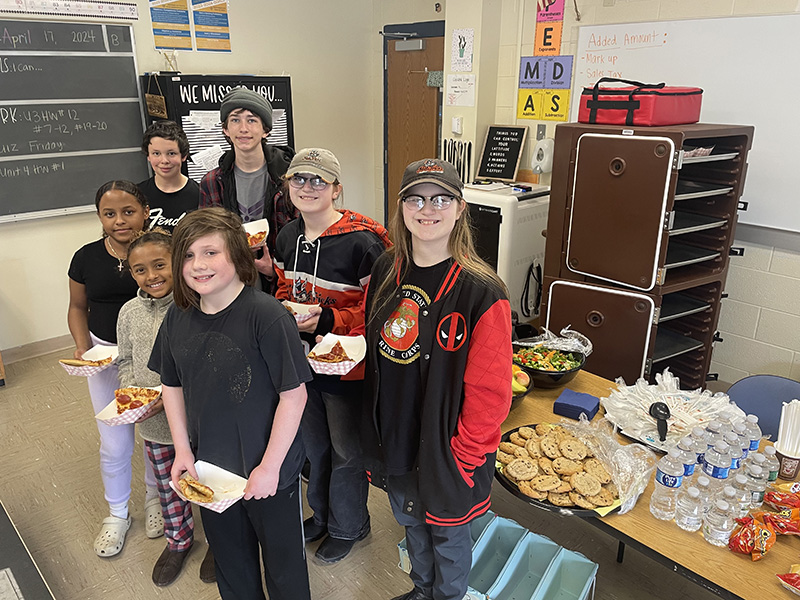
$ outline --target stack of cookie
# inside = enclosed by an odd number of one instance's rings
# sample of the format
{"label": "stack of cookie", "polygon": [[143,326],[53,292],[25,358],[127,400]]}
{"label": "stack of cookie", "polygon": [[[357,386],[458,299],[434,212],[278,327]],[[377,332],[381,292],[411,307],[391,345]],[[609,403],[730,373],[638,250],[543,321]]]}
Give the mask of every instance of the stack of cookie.
{"label": "stack of cookie", "polygon": [[618,499],[619,494],[607,469],[592,453],[588,446],[560,425],[544,423],[535,426],[521,427],[510,435],[507,441],[501,442],[497,454],[497,460],[502,465],[501,472],[510,481],[515,484],[525,496],[561,507],[577,507],[587,509],[610,506]]}

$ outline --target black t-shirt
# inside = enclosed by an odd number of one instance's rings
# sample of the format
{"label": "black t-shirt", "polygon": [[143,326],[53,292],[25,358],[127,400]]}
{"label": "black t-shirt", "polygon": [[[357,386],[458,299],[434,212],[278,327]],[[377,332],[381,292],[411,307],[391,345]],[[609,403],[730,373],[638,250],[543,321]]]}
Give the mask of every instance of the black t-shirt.
{"label": "black t-shirt", "polygon": [[[269,439],[280,392],[291,390],[313,378],[300,341],[295,320],[276,299],[250,287],[246,287],[227,308],[211,316],[193,308],[183,311],[176,306],[170,307],[158,334],[148,365],[151,370],[158,372],[164,385],[183,388],[189,437],[196,459],[203,460],[247,478],[262,459]],[[279,489],[295,482],[305,457],[299,431],[280,469]]]}
{"label": "black t-shirt", "polygon": [[89,331],[97,337],[108,342],[116,343],[116,325],[119,312],[122,306],[136,295],[139,288],[126,266],[120,272],[118,259],[110,255],[106,249],[104,239],[100,239],[84,246],[75,253],[70,264],[68,275],[70,279],[85,286],[88,303],[88,321]]}
{"label": "black t-shirt", "polygon": [[158,226],[171,232],[183,216],[198,208],[200,191],[197,183],[190,178],[182,189],[175,192],[165,192],[159,189],[155,182],[155,177],[154,177],[137,184],[147,199],[150,207],[150,229]]}
{"label": "black t-shirt", "polygon": [[378,401],[378,417],[382,443],[385,450],[385,466],[387,475],[401,475],[412,470],[416,464],[420,432],[420,419],[423,401],[423,389],[419,365],[421,350],[419,342],[419,313],[430,305],[441,282],[453,261],[449,259],[429,267],[418,267],[412,263],[407,276],[399,289],[400,300],[383,326],[378,343],[379,366],[381,382]]}

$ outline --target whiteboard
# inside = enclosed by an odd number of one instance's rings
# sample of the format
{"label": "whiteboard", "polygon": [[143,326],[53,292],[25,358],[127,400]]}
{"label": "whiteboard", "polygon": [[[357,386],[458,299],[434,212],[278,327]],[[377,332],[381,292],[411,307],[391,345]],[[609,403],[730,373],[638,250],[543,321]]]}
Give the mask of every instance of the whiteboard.
{"label": "whiteboard", "polygon": [[580,93],[583,88],[593,86],[598,78],[606,76],[679,86],[696,86],[704,89],[701,122],[755,125],[755,130],[743,198],[749,205],[748,210],[739,213],[739,222],[791,231],[800,232],[800,79],[796,72],[800,51],[800,14],[728,18],[586,26],[580,28],[572,93],[572,120],[577,121]]}

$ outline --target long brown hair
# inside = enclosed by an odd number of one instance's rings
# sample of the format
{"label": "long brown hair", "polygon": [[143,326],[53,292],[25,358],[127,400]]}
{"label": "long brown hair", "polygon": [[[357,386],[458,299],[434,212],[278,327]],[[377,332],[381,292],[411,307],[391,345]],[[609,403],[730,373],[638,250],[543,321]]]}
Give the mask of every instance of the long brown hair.
{"label": "long brown hair", "polygon": [[253,286],[258,276],[253,257],[239,216],[221,207],[211,207],[193,211],[180,220],[173,233],[173,243],[172,264],[174,276],[174,298],[176,306],[185,310],[192,306],[200,310],[200,295],[188,286],[183,276],[183,263],[191,245],[204,236],[216,233],[221,234],[229,258],[235,269],[237,276],[244,284]]}
{"label": "long brown hair", "polygon": [[[398,200],[398,207],[390,220],[388,230],[394,245],[386,250],[391,258],[391,266],[383,279],[379,282],[373,297],[373,309],[369,312],[371,321],[391,298],[398,287],[398,281],[402,283],[409,271],[413,253],[410,232],[405,224],[402,203]],[[455,201],[463,205],[463,210],[450,234],[448,242],[448,252],[465,272],[474,277],[479,283],[495,289],[507,297],[508,293],[506,286],[491,267],[478,256],[474,242],[469,206],[462,197],[456,197]]]}

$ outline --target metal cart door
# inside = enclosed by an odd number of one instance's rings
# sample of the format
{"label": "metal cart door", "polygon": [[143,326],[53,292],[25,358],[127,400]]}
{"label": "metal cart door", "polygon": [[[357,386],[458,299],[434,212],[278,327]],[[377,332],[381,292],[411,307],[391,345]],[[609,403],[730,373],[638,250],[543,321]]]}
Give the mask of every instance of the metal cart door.
{"label": "metal cart door", "polygon": [[546,278],[545,285],[549,285],[546,326],[550,331],[557,332],[566,326],[587,336],[595,348],[586,361],[585,369],[589,372],[612,380],[622,376],[628,384],[634,383],[637,378],[645,376],[650,348],[655,331],[653,324],[656,303],[651,297],[643,294],[588,284]]}
{"label": "metal cart door", "polygon": [[644,291],[651,290],[656,284],[662,245],[666,244],[665,223],[674,150],[674,142],[667,137],[614,135],[588,133],[580,136],[577,145],[566,256],[566,268],[576,273]]}

